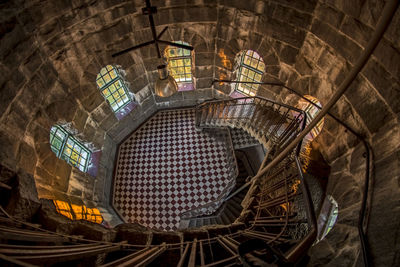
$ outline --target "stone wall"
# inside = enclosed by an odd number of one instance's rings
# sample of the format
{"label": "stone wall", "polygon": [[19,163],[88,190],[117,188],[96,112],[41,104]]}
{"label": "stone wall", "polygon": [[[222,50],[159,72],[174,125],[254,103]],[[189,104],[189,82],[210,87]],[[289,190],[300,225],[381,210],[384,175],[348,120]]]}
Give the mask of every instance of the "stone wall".
{"label": "stone wall", "polygon": [[[231,85],[217,84],[210,90],[212,80],[217,78],[230,79],[235,78],[235,57],[240,51],[250,49],[257,51],[266,63],[265,81],[281,81],[302,93],[317,97],[324,105],[343,80],[369,40],[381,14],[385,1],[379,0],[352,1],[332,0],[309,1],[241,0],[152,1],[159,8],[154,17],[158,32],[169,26],[162,39],[173,41],[185,41],[194,47],[194,80],[197,91],[180,93],[168,100],[154,99],[151,93],[157,75],[156,67],[160,62],[152,45],[112,59],[111,54],[120,50],[149,40],[151,36],[147,18],[141,15],[142,1],[30,1],[14,0],[1,4],[0,77],[0,163],[14,171],[22,170],[34,177],[39,196],[51,198],[66,194],[106,205],[109,184],[117,144],[130,132],[158,109],[198,103],[202,99],[221,97],[231,91]],[[372,146],[375,161],[374,186],[368,233],[375,265],[399,265],[398,241],[395,237],[399,228],[400,131],[399,127],[400,71],[400,11],[396,15],[382,40],[360,75],[331,111],[365,137]],[[324,130],[316,139],[326,160],[331,164],[332,171],[327,190],[339,203],[338,223],[322,244],[315,247],[312,259],[334,265],[356,261],[359,254],[356,225],[363,181],[363,147],[354,137],[330,118],[325,118]],[[80,133],[78,137],[103,151],[98,174],[95,178],[77,171],[52,153],[49,143],[50,126],[60,122],[68,122]],[[107,64],[119,65],[123,70],[130,92],[135,93],[142,105],[119,121],[102,97],[95,85],[96,74]],[[296,105],[298,98],[279,87],[262,86],[259,95]],[[329,251],[323,259],[316,257],[319,251]],[[337,249],[339,244],[345,249]]]}

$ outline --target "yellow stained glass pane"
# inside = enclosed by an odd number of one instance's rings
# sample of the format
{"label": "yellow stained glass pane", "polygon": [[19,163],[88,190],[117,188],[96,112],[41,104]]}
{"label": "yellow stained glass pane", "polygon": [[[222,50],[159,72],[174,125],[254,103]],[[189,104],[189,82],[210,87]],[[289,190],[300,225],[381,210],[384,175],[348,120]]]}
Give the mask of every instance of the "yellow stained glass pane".
{"label": "yellow stained glass pane", "polygon": [[250,65],[251,61],[251,58],[250,57],[246,55],[244,60],[244,64],[249,65]]}
{"label": "yellow stained glass pane", "polygon": [[65,153],[68,157],[70,155],[72,150],[68,147],[67,146],[64,150],[64,155]]}
{"label": "yellow stained glass pane", "polygon": [[248,77],[251,79],[253,79],[255,75],[255,72],[250,70],[249,69]]}
{"label": "yellow stained glass pane", "polygon": [[111,84],[108,88],[110,91],[110,93],[114,93],[116,90],[115,83]]}
{"label": "yellow stained glass pane", "polygon": [[102,91],[104,97],[108,97],[110,94],[110,92],[107,87],[106,89]]}
{"label": "yellow stained glass pane", "polygon": [[191,73],[191,68],[189,67],[185,67],[185,73]]}
{"label": "yellow stained glass pane", "polygon": [[190,74],[186,74],[186,81],[190,81],[191,79],[191,75]]}
{"label": "yellow stained glass pane", "polygon": [[114,85],[116,89],[117,91],[117,89],[122,87],[122,84],[120,80],[119,80],[115,82],[114,81]]}
{"label": "yellow stained glass pane", "polygon": [[177,69],[177,73],[181,74],[185,72],[184,67],[178,67]]}
{"label": "yellow stained glass pane", "polygon": [[265,71],[265,64],[261,61],[260,61],[258,66],[257,69],[263,72]]}
{"label": "yellow stained glass pane", "polygon": [[121,87],[118,91],[121,96],[125,95],[125,90],[122,88]]}
{"label": "yellow stained glass pane", "polygon": [[98,78],[100,79],[97,79],[97,85],[100,87],[98,88],[102,88],[104,86],[104,82],[102,78]]}
{"label": "yellow stained glass pane", "polygon": [[75,163],[78,161],[79,154],[77,154],[74,150],[71,155],[71,157],[70,157],[72,162]]}
{"label": "yellow stained glass pane", "polygon": [[101,75],[105,75],[107,73],[107,69],[106,68],[102,68],[100,72]]}
{"label": "yellow stained glass pane", "polygon": [[257,73],[254,78],[256,80],[254,81],[260,82],[261,80],[262,75]]}
{"label": "yellow stained glass pane", "polygon": [[119,95],[117,91],[116,90],[113,94],[114,99],[117,100],[119,97]]}
{"label": "yellow stained glass pane", "polygon": [[171,60],[170,63],[172,67],[176,67],[177,65],[177,64],[176,60]]}
{"label": "yellow stained glass pane", "polygon": [[103,78],[106,84],[107,83],[108,83],[112,80],[109,74],[107,74],[103,76]]}
{"label": "yellow stained glass pane", "polygon": [[177,60],[177,66],[183,66],[183,61],[184,60],[181,59]]}
{"label": "yellow stained glass pane", "polygon": [[108,71],[110,71],[114,69],[112,65],[107,65],[106,67]]}
{"label": "yellow stained glass pane", "polygon": [[114,100],[111,94],[110,96],[109,96],[106,98],[109,103],[110,103],[114,102]]}
{"label": "yellow stained glass pane", "polygon": [[118,104],[115,102],[111,104],[112,109],[114,110],[118,109]]}
{"label": "yellow stained glass pane", "polygon": [[253,58],[251,61],[251,65],[253,68],[257,68],[257,65],[258,61],[257,60]]}
{"label": "yellow stained glass pane", "polygon": [[191,61],[189,58],[185,58],[187,59],[184,59],[184,62],[185,66],[190,66],[191,64],[190,60]]}
{"label": "yellow stained glass pane", "polygon": [[113,69],[110,73],[112,79],[114,79],[118,77],[117,72],[114,70]]}
{"label": "yellow stained glass pane", "polygon": [[191,52],[191,51],[187,49],[183,49],[184,51],[184,56],[190,56]]}

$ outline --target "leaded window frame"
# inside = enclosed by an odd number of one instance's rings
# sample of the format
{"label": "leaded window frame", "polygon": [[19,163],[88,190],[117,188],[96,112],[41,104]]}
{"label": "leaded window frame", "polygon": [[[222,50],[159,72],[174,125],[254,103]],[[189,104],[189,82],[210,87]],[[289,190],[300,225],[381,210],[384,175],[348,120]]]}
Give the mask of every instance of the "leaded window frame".
{"label": "leaded window frame", "polygon": [[[265,64],[261,56],[255,51],[251,50],[246,50],[248,51],[243,51],[240,57],[240,61],[238,69],[237,81],[247,82],[262,82],[262,78],[265,71]],[[240,93],[249,96],[256,96],[260,84],[256,84],[236,83],[235,90]],[[247,63],[247,58],[249,60]],[[256,57],[253,55],[256,54]]]}
{"label": "leaded window frame", "polygon": [[[101,69],[96,78],[96,84],[102,95],[106,101],[107,101],[114,113],[118,112],[124,108],[133,101],[125,82],[119,70],[115,66],[111,65],[107,65]],[[120,105],[120,99],[122,102]]]}
{"label": "leaded window frame", "polygon": [[[178,84],[183,83],[193,83],[193,74],[192,70],[193,64],[192,51],[188,50],[189,49],[180,48],[172,46],[168,46],[165,50],[165,56],[167,61],[169,73],[175,80]],[[188,43],[181,41],[177,41],[174,43],[189,45]],[[176,56],[171,56],[171,51],[176,51]],[[183,66],[183,73],[176,71]],[[182,76],[183,75],[183,79],[177,76]]]}
{"label": "leaded window frame", "polygon": [[[65,161],[69,164],[75,167],[84,172],[87,172],[92,152],[84,145],[79,141],[71,134],[60,125],[54,125],[50,130],[50,144],[51,150],[55,153],[57,157]],[[81,164],[82,159],[85,161]]]}

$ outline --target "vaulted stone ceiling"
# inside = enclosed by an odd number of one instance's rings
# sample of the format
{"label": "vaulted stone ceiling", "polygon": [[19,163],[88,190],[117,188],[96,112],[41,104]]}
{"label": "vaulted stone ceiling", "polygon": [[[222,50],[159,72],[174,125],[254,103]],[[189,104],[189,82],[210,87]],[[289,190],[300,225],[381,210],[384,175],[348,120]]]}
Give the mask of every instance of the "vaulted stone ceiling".
{"label": "vaulted stone ceiling", "polygon": [[[323,106],[337,88],[361,53],[371,36],[383,9],[384,0],[324,0],[316,1],[264,0],[209,1],[205,0],[181,1],[152,1],[159,11],[154,15],[158,33],[168,25],[164,39],[172,41],[181,40],[193,45],[195,56],[194,65],[195,91],[177,94],[166,100],[154,98],[152,92],[159,60],[153,46],[145,47],[113,59],[110,54],[151,39],[148,17],[142,15],[143,1],[66,1],[13,1],[0,3],[1,32],[0,51],[1,88],[0,101],[0,160],[2,164],[32,174],[35,178],[39,193],[45,197],[56,197],[63,192],[81,199],[103,202],[107,199],[106,178],[112,175],[113,157],[102,157],[98,177],[94,179],[75,170],[52,153],[49,144],[49,130],[55,123],[70,122],[72,128],[76,129],[81,139],[91,143],[105,154],[112,155],[118,142],[154,111],[161,107],[195,104],[198,100],[224,96],[230,92],[229,85],[211,84],[214,78],[232,79],[236,53],[248,49],[256,50],[263,58],[267,68],[263,81],[281,81],[303,93],[317,97]],[[377,225],[389,210],[395,209],[397,220],[387,220],[386,225],[392,229],[400,229],[398,223],[400,160],[398,155],[400,148],[399,114],[400,110],[400,14],[398,10],[384,37],[356,81],[331,111],[368,139],[374,149],[376,176],[370,225]],[[362,147],[358,141],[330,118],[326,118],[324,130],[316,141],[327,161],[331,164],[333,171],[328,184],[328,192],[338,199],[340,209],[338,238],[350,233],[351,238],[346,241],[350,250],[357,250],[355,225],[358,218],[354,213],[360,200],[363,176]],[[118,120],[97,89],[95,82],[97,73],[107,64],[121,65],[131,91],[136,94],[142,104],[122,120]],[[258,94],[294,105],[299,99],[280,87],[262,86]],[[372,246],[376,255],[395,246],[393,238],[388,237],[386,243],[373,238]],[[371,227],[370,234],[376,237],[383,233],[378,227]],[[328,251],[334,254],[335,246],[330,243]]]}

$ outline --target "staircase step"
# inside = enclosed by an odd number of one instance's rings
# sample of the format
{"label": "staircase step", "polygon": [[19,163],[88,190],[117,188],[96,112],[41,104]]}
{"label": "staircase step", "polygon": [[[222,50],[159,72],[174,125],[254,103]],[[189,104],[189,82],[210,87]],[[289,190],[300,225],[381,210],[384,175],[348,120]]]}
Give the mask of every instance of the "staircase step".
{"label": "staircase step", "polygon": [[236,217],[229,207],[229,204],[226,204],[224,210],[225,215],[226,215],[229,220],[229,224],[235,221]]}
{"label": "staircase step", "polygon": [[234,216],[234,220],[240,215],[242,208],[241,206],[236,203],[233,202],[229,202],[227,206],[227,207],[230,211],[233,216]]}
{"label": "staircase step", "polygon": [[189,221],[189,225],[188,228],[192,228],[196,227],[196,219],[192,219]]}
{"label": "staircase step", "polygon": [[222,223],[223,224],[227,225],[231,223],[231,222],[228,216],[225,212],[222,212],[220,216]]}

